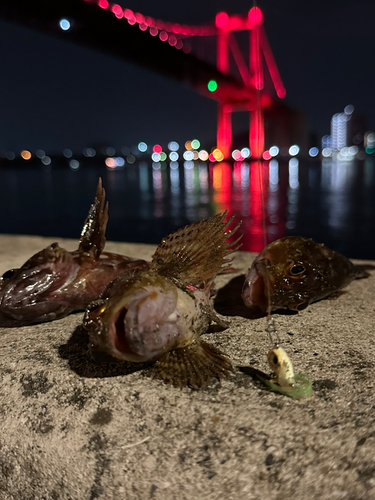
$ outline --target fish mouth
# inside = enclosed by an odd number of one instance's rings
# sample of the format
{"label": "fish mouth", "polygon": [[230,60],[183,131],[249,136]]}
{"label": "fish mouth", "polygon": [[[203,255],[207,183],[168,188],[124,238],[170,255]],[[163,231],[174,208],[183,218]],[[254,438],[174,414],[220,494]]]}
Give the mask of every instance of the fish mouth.
{"label": "fish mouth", "polygon": [[123,307],[112,317],[109,324],[108,333],[108,340],[110,344],[115,350],[115,352],[119,354],[117,357],[131,361],[139,361],[139,356],[135,354],[132,350],[126,337],[125,322],[126,315],[128,311],[127,307]]}
{"label": "fish mouth", "polygon": [[271,312],[272,308],[272,296],[271,289],[274,283],[274,279],[269,270],[271,264],[268,259],[262,259],[258,260],[256,259],[253,263],[246,278],[242,292],[242,297],[246,306],[251,307],[257,307],[265,313]]}
{"label": "fish mouth", "polygon": [[123,353],[130,352],[129,344],[126,339],[125,330],[125,317],[127,312],[127,308],[122,308],[115,316],[111,322],[109,329],[109,340],[117,350]]}

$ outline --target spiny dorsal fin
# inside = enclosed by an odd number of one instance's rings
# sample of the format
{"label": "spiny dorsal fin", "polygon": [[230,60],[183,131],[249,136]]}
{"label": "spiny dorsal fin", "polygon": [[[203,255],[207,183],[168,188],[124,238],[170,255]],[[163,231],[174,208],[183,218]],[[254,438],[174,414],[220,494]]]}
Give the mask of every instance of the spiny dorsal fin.
{"label": "spiny dorsal fin", "polygon": [[105,191],[103,187],[101,178],[99,178],[96,195],[94,202],[91,206],[81,232],[80,243],[78,251],[88,253],[93,257],[98,258],[103,250],[106,241],[105,234],[108,221],[108,201],[105,205]]}
{"label": "spiny dorsal fin", "polygon": [[225,230],[233,220],[234,216],[224,223],[227,212],[222,213],[196,223],[191,224],[180,229],[163,239],[159,245],[152,259],[152,267],[162,276],[179,280],[183,285],[194,284],[210,281],[222,270],[229,266],[231,259],[225,258],[240,247],[238,243],[242,236],[234,242],[225,242],[228,238],[236,232],[241,223],[233,229],[226,232]]}

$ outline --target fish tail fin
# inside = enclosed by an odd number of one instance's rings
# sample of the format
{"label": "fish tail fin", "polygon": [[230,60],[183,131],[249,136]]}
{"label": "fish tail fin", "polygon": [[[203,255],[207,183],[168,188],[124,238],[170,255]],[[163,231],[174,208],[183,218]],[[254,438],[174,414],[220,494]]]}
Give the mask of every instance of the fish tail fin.
{"label": "fish tail fin", "polygon": [[99,177],[96,195],[94,201],[90,208],[81,232],[80,242],[78,252],[83,252],[88,253],[95,258],[99,257],[104,248],[106,240],[105,234],[108,221],[108,202],[105,204],[105,190],[102,185],[102,179]]}
{"label": "fish tail fin", "polygon": [[211,281],[220,272],[229,267],[233,259],[226,259],[232,253],[240,248],[239,242],[242,235],[233,242],[227,242],[228,238],[235,234],[242,222],[231,230],[225,231],[233,221],[234,216],[225,222],[227,211],[225,212],[184,227],[164,238],[159,245],[152,259],[152,267],[162,276],[179,280],[183,285],[194,284]]}
{"label": "fish tail fin", "polygon": [[367,271],[375,269],[375,266],[371,264],[355,264],[355,272],[354,279],[362,279],[370,277],[370,273]]}
{"label": "fish tail fin", "polygon": [[161,379],[165,382],[179,388],[189,387],[195,390],[204,389],[208,384],[212,378],[220,379],[229,375],[229,373],[234,371],[231,363],[228,358],[215,347],[207,343],[202,341],[198,338],[191,344],[185,347],[167,352],[162,358],[155,362],[151,374],[152,377]]}

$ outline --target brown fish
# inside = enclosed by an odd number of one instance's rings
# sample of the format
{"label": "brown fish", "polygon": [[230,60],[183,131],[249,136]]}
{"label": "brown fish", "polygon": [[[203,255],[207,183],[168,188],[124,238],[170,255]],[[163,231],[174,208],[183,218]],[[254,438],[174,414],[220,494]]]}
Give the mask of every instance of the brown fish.
{"label": "brown fish", "polygon": [[218,349],[200,339],[212,321],[227,327],[217,316],[210,301],[210,289],[216,275],[231,263],[226,257],[238,248],[237,242],[231,243],[225,242],[237,229],[225,231],[232,219],[224,223],[225,212],[182,228],[163,239],[157,248],[148,269],[138,270],[123,273],[110,284],[99,299],[89,306],[85,314],[83,324],[90,336],[92,350],[104,352],[116,358],[136,362],[155,362],[152,374],[178,387],[189,386],[197,390],[205,387],[211,378],[227,376],[232,367],[230,362]]}
{"label": "brown fish", "polygon": [[351,261],[342,255],[310,239],[297,236],[288,236],[279,239],[270,244],[257,256],[247,274],[242,291],[242,297],[246,306],[259,308],[266,313],[279,309],[289,309],[295,311],[300,311],[304,309],[312,302],[328,297],[347,285],[354,279],[368,276],[368,274],[359,271]]}
{"label": "brown fish", "polygon": [[0,280],[0,327],[7,327],[22,326],[61,318],[75,311],[84,310],[88,304],[100,295],[107,285],[111,281],[123,271],[135,268],[148,266],[145,261],[103,251],[106,239],[105,234],[108,218],[108,203],[105,205],[105,191],[99,178],[95,200],[90,209],[82,230],[79,247],[75,252],[69,252],[59,247],[58,243],[54,243],[32,256],[21,268],[5,272]]}

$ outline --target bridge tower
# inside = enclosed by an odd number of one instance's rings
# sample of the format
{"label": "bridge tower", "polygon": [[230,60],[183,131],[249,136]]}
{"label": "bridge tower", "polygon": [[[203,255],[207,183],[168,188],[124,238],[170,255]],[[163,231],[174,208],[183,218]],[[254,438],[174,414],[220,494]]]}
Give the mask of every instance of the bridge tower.
{"label": "bridge tower", "polygon": [[[264,89],[264,82],[263,59],[270,74],[278,98],[284,98],[286,93],[263,27],[263,15],[259,7],[252,7],[246,17],[238,15],[229,15],[225,12],[217,13],[215,21],[217,32],[217,69],[222,73],[230,73],[231,54],[244,84],[250,91],[256,89],[256,99],[237,99],[236,96],[226,94],[218,102],[217,146],[226,158],[230,156],[232,137],[232,112],[246,110],[250,111],[249,143],[253,157],[260,157],[264,150],[264,120],[263,109],[271,99]],[[249,62],[246,64],[233,32],[249,30]]]}

